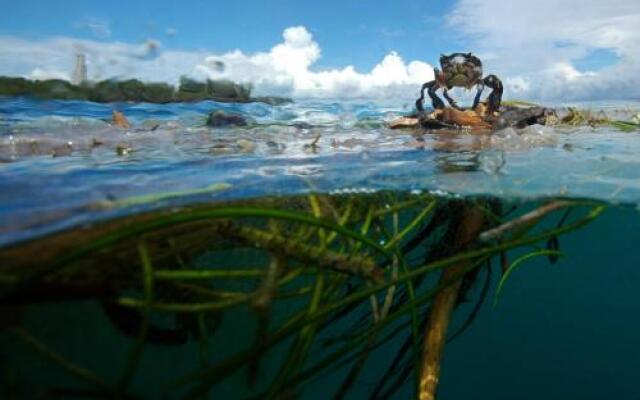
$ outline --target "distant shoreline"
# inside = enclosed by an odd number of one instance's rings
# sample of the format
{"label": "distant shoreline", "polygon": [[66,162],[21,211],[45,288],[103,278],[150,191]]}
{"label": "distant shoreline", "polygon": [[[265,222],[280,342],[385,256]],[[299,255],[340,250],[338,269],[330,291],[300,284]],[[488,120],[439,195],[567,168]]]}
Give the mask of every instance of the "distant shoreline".
{"label": "distant shoreline", "polygon": [[220,102],[250,103],[260,102],[272,105],[291,103],[292,99],[275,96],[263,96],[251,97],[251,87],[226,80],[209,80],[202,82],[183,77],[178,85],[174,86],[164,83],[145,83],[135,79],[119,81],[115,80],[106,80],[95,82],[85,82],[79,85],[61,79],[41,80],[31,80],[20,77],[4,77],[0,78],[0,96],[21,96],[41,99],[64,100],[82,100],[100,103],[123,102],[145,102],[159,104],[163,104],[183,102],[196,102],[208,100]]}

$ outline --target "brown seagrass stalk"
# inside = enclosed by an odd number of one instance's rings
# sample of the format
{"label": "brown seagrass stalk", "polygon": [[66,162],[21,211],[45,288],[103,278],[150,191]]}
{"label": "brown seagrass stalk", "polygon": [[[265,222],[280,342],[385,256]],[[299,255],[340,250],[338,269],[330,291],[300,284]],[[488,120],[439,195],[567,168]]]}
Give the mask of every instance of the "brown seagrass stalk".
{"label": "brown seagrass stalk", "polygon": [[[425,332],[420,370],[419,391],[419,400],[435,400],[435,394],[440,375],[440,365],[445,343],[450,318],[462,283],[462,278],[447,286],[438,293],[433,301],[428,323]],[[484,212],[480,207],[469,205],[463,208],[459,219],[460,223],[455,236],[455,248],[461,249],[477,238],[483,228],[485,221]],[[440,278],[440,283],[447,282],[464,271],[474,260],[467,260],[454,265],[444,270]]]}

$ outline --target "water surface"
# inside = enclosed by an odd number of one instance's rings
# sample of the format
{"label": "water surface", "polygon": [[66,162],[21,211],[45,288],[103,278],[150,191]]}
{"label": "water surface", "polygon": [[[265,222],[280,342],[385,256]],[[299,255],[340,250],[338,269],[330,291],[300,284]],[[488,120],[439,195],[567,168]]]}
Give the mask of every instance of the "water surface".
{"label": "water surface", "polygon": [[[165,104],[101,104],[79,101],[46,101],[4,97],[0,101],[0,245],[115,216],[135,213],[155,207],[273,195],[292,195],[316,191],[331,193],[389,190],[444,193],[456,196],[487,194],[507,198],[535,199],[548,196],[581,197],[617,203],[637,203],[640,199],[640,143],[637,132],[627,133],[604,127],[552,127],[534,126],[521,130],[506,129],[491,136],[463,134],[425,134],[421,132],[389,130],[386,122],[412,111],[412,102],[389,104],[359,102],[301,101],[276,107],[260,103],[230,104],[211,102]],[[205,127],[207,113],[218,110],[240,114],[250,121],[250,127],[215,128]],[[628,119],[637,115],[633,107],[601,104],[586,107],[616,118]],[[110,125],[113,108],[123,112],[131,122],[130,130]]]}

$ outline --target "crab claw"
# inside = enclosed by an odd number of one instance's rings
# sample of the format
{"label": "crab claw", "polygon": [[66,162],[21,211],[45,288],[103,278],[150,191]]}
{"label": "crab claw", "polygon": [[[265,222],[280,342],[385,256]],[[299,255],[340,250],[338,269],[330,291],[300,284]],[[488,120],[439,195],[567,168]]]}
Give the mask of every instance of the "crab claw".
{"label": "crab claw", "polygon": [[428,89],[428,94],[432,101],[433,109],[441,109],[445,108],[444,102],[437,96],[436,91],[440,86],[437,80],[433,80],[424,84],[421,89],[420,96],[416,101],[416,108],[421,114],[424,110],[423,104],[424,98],[424,91]]}
{"label": "crab claw", "polygon": [[503,91],[503,85],[501,81],[497,76],[493,75],[487,75],[483,80],[484,85],[489,86],[492,90],[487,99],[488,113],[492,113],[498,111],[500,107]]}

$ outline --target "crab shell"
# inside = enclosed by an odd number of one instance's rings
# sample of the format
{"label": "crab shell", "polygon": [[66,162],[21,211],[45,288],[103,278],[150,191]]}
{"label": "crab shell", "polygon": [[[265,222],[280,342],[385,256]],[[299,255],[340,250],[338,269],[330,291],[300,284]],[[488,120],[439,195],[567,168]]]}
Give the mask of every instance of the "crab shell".
{"label": "crab shell", "polygon": [[436,80],[440,86],[449,89],[453,87],[463,87],[469,89],[481,81],[483,73],[482,70],[482,64],[479,58],[469,53],[454,53],[450,55],[441,55],[440,59],[440,63],[442,70],[434,69]]}

